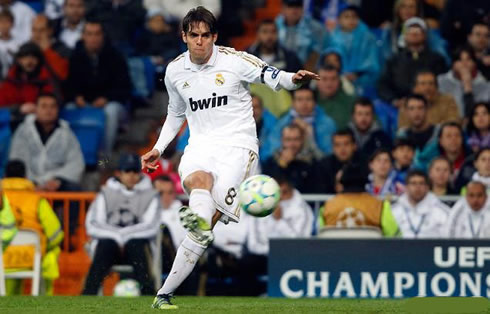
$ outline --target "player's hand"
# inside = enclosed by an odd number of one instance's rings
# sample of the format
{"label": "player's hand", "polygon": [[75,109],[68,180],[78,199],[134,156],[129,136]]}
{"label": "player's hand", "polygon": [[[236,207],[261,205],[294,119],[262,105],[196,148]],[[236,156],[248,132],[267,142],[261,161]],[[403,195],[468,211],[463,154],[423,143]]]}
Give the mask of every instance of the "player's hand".
{"label": "player's hand", "polygon": [[142,170],[144,171],[147,170],[148,172],[152,172],[156,170],[158,168],[157,161],[158,161],[160,157],[160,152],[156,149],[151,150],[153,151],[148,152],[141,157]]}
{"label": "player's hand", "polygon": [[319,80],[320,78],[318,74],[305,70],[299,70],[298,72],[294,74],[292,78],[292,82],[295,84],[301,84],[306,83],[312,80]]}

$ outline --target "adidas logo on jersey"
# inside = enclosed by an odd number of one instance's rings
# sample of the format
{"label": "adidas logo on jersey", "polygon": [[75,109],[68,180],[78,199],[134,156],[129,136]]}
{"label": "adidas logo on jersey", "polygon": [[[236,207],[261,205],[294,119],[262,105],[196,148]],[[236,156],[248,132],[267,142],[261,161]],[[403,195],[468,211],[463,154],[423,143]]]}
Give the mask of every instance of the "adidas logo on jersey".
{"label": "adidas logo on jersey", "polygon": [[217,97],[216,93],[212,93],[213,98],[207,98],[199,100],[195,100],[195,101],[191,98],[189,98],[190,106],[192,111],[207,109],[211,106],[211,108],[228,105],[227,104],[228,97],[226,96],[219,96]]}

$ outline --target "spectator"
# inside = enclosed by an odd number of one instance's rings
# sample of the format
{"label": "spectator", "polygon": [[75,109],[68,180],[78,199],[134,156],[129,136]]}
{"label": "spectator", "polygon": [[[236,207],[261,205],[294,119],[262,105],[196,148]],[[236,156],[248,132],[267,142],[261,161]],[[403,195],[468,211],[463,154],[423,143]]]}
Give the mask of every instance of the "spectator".
{"label": "spectator", "polygon": [[416,74],[423,69],[427,69],[436,74],[440,74],[446,71],[447,68],[443,57],[437,53],[432,51],[427,47],[426,40],[427,27],[424,21],[418,18],[413,18],[406,21],[404,25],[405,31],[404,39],[405,47],[388,59],[383,72],[378,83],[378,91],[379,95],[384,101],[391,102],[394,106],[398,108],[402,106],[404,101],[403,98],[410,94]]}
{"label": "spectator", "polygon": [[477,59],[477,66],[480,72],[484,75],[488,82],[490,79],[490,27],[487,23],[481,22],[476,22],[472,27],[469,35],[468,36],[468,44],[473,50]]}
{"label": "spectator", "polygon": [[467,186],[467,194],[459,200],[452,208],[448,221],[447,235],[449,238],[466,239],[486,239],[490,238],[490,208],[487,203],[487,189],[483,183],[471,181]]}
{"label": "spectator", "polygon": [[329,37],[323,26],[308,15],[304,15],[303,4],[303,0],[283,0],[282,14],[276,18],[276,24],[278,28],[279,42],[286,48],[296,52],[305,69],[310,70],[314,69],[321,52],[329,45]]}
{"label": "spectator", "polygon": [[451,52],[458,47],[462,46],[467,41],[467,36],[471,31],[471,27],[475,21],[486,20],[490,19],[490,2],[485,0],[476,0],[468,2],[456,0],[448,0],[445,5],[441,19],[441,34],[449,43],[449,48]]}
{"label": "spectator", "polygon": [[325,203],[324,210],[321,214],[320,226],[353,228],[363,226],[372,226],[380,228],[385,236],[390,237],[399,235],[399,230],[396,222],[392,215],[390,206],[388,201],[384,201],[372,196],[366,192],[365,187],[367,182],[366,174],[363,167],[351,162],[342,169],[339,182],[340,193]]}
{"label": "spectator", "polygon": [[[335,122],[329,117],[315,103],[315,94],[312,90],[305,86],[298,89],[293,92],[293,102],[292,107],[287,114],[282,117],[277,123],[270,135],[262,146],[261,160],[266,160],[281,146],[280,139],[277,135],[281,133],[284,127],[294,122],[302,128],[306,135],[305,139],[307,147],[316,152],[318,149],[324,154],[331,153],[331,135],[335,132],[336,128]],[[314,153],[318,156],[320,154]]]}
{"label": "spectator", "polygon": [[356,140],[357,148],[360,151],[361,155],[368,157],[378,149],[383,148],[391,149],[392,143],[388,135],[384,132],[375,119],[374,106],[368,98],[360,98],[355,101],[352,113],[352,119],[348,126],[354,134]]}
{"label": "spectator", "polygon": [[132,43],[131,39],[135,36],[135,32],[144,22],[146,13],[141,0],[100,0],[98,1],[93,1],[91,8],[87,12],[87,17],[93,20],[97,20],[101,22],[104,28],[106,36],[118,50],[126,55],[132,54]]}
{"label": "spectator", "polygon": [[392,157],[389,150],[382,148],[380,148],[373,153],[369,160],[369,168],[371,172],[368,177],[368,183],[366,187],[367,192],[374,196],[385,197],[402,194],[404,190],[404,186],[401,180],[396,176],[396,172],[393,168],[393,164]]}
{"label": "spectator", "polygon": [[423,150],[418,150],[416,153],[414,163],[414,168],[426,171],[431,160],[436,157],[441,155],[447,157],[451,163],[451,167],[453,170],[451,181],[454,181],[458,174],[465,160],[470,154],[463,141],[463,132],[461,126],[458,124],[453,122],[449,122],[444,124],[439,128],[437,140],[434,139],[427,143]]}
{"label": "spectator", "polygon": [[14,61],[14,56],[17,52],[19,48],[20,44],[12,35],[11,31],[13,26],[14,20],[12,13],[8,10],[2,10],[0,13],[0,71],[0,81],[5,78],[9,69]]}
{"label": "spectator", "polygon": [[282,174],[286,176],[296,189],[303,193],[312,193],[316,191],[317,185],[314,178],[316,178],[314,171],[316,163],[314,156],[305,147],[305,131],[299,125],[292,123],[281,130],[281,138],[282,142],[281,147],[276,153],[265,161],[262,169],[264,173],[274,177]]}
{"label": "spectator", "polygon": [[179,35],[174,25],[167,22],[162,11],[156,9],[148,11],[147,20],[145,29],[139,37],[136,48],[137,54],[143,56],[150,56],[153,64],[156,66],[161,65],[165,66],[181,53],[181,48],[180,43],[176,39]]}
{"label": "spectator", "polygon": [[332,118],[336,123],[337,128],[342,129],[346,128],[349,123],[355,100],[354,95],[349,95],[343,90],[339,72],[337,68],[327,65],[320,68],[319,73],[320,79],[317,84],[318,94],[318,106],[324,110],[326,114]]}
{"label": "spectator", "polygon": [[439,157],[434,158],[429,165],[428,172],[429,177],[431,186],[431,191],[434,195],[438,196],[451,195],[457,195],[460,193],[453,186],[450,180],[452,170],[450,161],[446,157],[442,156],[437,156]]}
{"label": "spectator", "polygon": [[96,242],[96,246],[92,261],[82,294],[87,295],[96,295],[104,277],[108,274],[112,266],[117,263],[126,262],[134,268],[134,275],[139,283],[142,295],[150,295],[154,293],[154,287],[152,275],[149,267],[150,263],[148,253],[150,242],[156,235],[159,229],[160,217],[158,194],[152,187],[150,179],[142,174],[139,155],[134,154],[123,154],[120,159],[115,176],[110,178],[90,206],[86,219],[87,234]]}
{"label": "spectator", "polygon": [[490,148],[483,148],[474,155],[469,158],[462,169],[466,170],[461,172],[456,183],[458,188],[461,190],[461,194],[465,194],[464,186],[471,181],[481,182],[486,186],[488,191],[490,191]]}
{"label": "spectator", "polygon": [[476,152],[483,148],[490,148],[490,104],[486,103],[480,103],[475,105],[472,109],[468,120],[468,124],[466,129],[467,143],[469,147],[471,147],[472,151]]}
{"label": "spectator", "polygon": [[338,48],[341,52],[343,62],[342,66],[345,76],[355,85],[358,90],[362,91],[368,88],[374,88],[374,83],[377,79],[380,71],[377,54],[378,54],[376,40],[368,28],[359,18],[359,8],[355,6],[350,5],[340,11],[338,26],[332,31],[332,46]]}
{"label": "spectator", "polygon": [[341,12],[347,6],[346,1],[342,0],[319,0],[306,0],[304,4],[305,10],[315,19],[324,24],[328,31],[332,31],[338,23],[338,19]]}
{"label": "spectator", "polygon": [[0,227],[2,228],[2,232],[0,236],[0,240],[4,249],[11,241],[17,233],[17,228],[15,224],[15,217],[13,213],[8,200],[4,192],[0,191],[1,196],[0,197]]}
{"label": "spectator", "polygon": [[[81,38],[85,22],[85,14],[86,10],[85,5],[85,0],[64,0],[63,7],[62,6],[63,15],[55,21],[55,36],[69,48],[74,49],[77,43]],[[46,4],[46,14],[48,15],[48,8]]]}
{"label": "spectator", "polygon": [[59,118],[59,105],[54,94],[44,93],[38,97],[35,109],[35,114],[27,116],[25,120],[18,128],[13,136],[9,159],[20,159],[26,166],[28,179],[34,182],[39,190],[48,191],[70,191],[77,190],[84,168],[84,162],[79,143],[66,121]]}
{"label": "spectator", "polygon": [[110,153],[114,145],[119,125],[119,121],[124,113],[124,105],[128,99],[131,88],[131,84],[125,59],[106,39],[101,22],[87,21],[84,26],[82,37],[82,41],[77,45],[70,58],[70,63],[69,76],[67,82],[67,99],[74,102],[71,106],[83,107],[87,106],[91,106],[104,109],[106,118],[105,143],[104,147],[106,152]]}
{"label": "spectator", "polygon": [[257,289],[257,284],[255,281],[258,275],[263,275],[267,274],[267,257],[269,253],[269,240],[275,238],[287,238],[310,237],[312,232],[313,222],[313,215],[312,210],[308,204],[304,201],[299,191],[293,187],[295,186],[283,176],[276,177],[276,179],[279,184],[281,192],[281,198],[279,204],[271,215],[261,218],[247,217],[248,223],[246,247],[248,254],[244,255],[241,260],[240,275],[240,288],[247,291],[247,295],[259,295],[265,293],[265,287]]}
{"label": "spectator", "polygon": [[249,47],[247,51],[263,60],[273,67],[289,72],[295,72],[302,68],[302,64],[294,52],[287,49],[280,44],[278,40],[278,32],[277,27],[274,21],[270,19],[267,19],[260,22],[257,29],[257,38],[255,43]]}
{"label": "spectator", "polygon": [[35,103],[37,98],[40,93],[49,92],[54,92],[54,78],[46,67],[42,53],[39,47],[33,43],[26,43],[21,46],[15,57],[15,63],[10,69],[5,80],[0,83],[0,106],[9,106],[13,110],[12,119],[16,125],[23,120],[25,115],[35,112],[36,107]]}
{"label": "spectator", "polygon": [[423,151],[428,143],[435,139],[439,130],[439,125],[434,125],[428,122],[427,111],[428,113],[428,105],[427,101],[423,96],[416,94],[412,94],[406,98],[406,102],[404,109],[408,122],[408,127],[399,129],[397,136],[401,138],[410,138],[418,151]]}
{"label": "spectator", "polygon": [[[458,107],[453,97],[449,94],[441,94],[438,89],[436,76],[432,71],[422,70],[415,75],[415,83],[413,89],[413,93],[422,95],[426,99],[428,104],[427,109],[427,122],[433,125],[453,121],[461,121],[461,116]],[[399,107],[398,120],[398,128],[408,127],[409,124],[408,117],[405,106]]]}
{"label": "spectator", "polygon": [[[1,189],[3,189],[12,207],[16,209],[14,213],[17,227],[33,229],[40,236],[42,263],[42,274],[46,295],[53,295],[54,289],[54,280],[59,277],[59,269],[57,260],[60,252],[59,246],[64,236],[59,219],[46,199],[39,196],[35,189],[34,183],[26,178],[26,173],[25,164],[19,160],[11,160],[7,165],[5,178],[1,180]],[[5,251],[4,256],[6,263],[5,268],[17,268],[32,267],[33,263],[33,251],[21,246],[12,246]],[[22,290],[22,280],[14,280],[9,286],[9,294],[21,294]],[[28,256],[27,261],[25,256]]]}
{"label": "spectator", "polygon": [[[393,14],[393,19],[392,24],[382,30],[381,39],[382,46],[381,48],[382,60],[388,59],[393,55],[402,50],[405,46],[405,42],[404,38],[407,30],[404,26],[405,22],[410,19],[415,17],[422,18],[424,17],[423,7],[426,3],[426,1],[420,0],[397,0],[394,7]],[[447,51],[447,43],[439,34],[436,26],[435,29],[428,28],[427,33],[427,45],[429,49],[443,56],[448,65],[450,61]]]}
{"label": "spectator", "polygon": [[203,6],[212,12],[214,16],[218,18],[221,14],[222,5],[221,1],[213,0],[188,0],[184,1],[178,0],[143,0],[143,4],[145,8],[149,11],[153,9],[158,9],[162,12],[165,12],[168,16],[170,18],[174,20],[181,21],[185,16],[191,8],[194,8],[198,6]]}
{"label": "spectator", "polygon": [[476,64],[477,60],[473,52],[470,48],[461,48],[454,53],[452,69],[446,73],[438,76],[438,83],[441,92],[451,94],[456,101],[461,115],[469,118],[469,113],[476,102],[486,102],[490,101],[490,84],[478,70]]}
{"label": "spectator", "polygon": [[31,41],[37,44],[42,50],[46,65],[54,77],[55,77],[59,80],[65,80],[68,75],[68,60],[70,51],[66,45],[54,37],[54,27],[52,22],[44,15],[40,14],[35,17],[32,23],[32,36]]}
{"label": "spectator", "polygon": [[394,162],[393,163],[394,169],[396,173],[396,181],[401,181],[404,185],[406,181],[406,176],[412,164],[415,152],[415,146],[412,141],[408,138],[400,138],[395,141],[392,152]]}
{"label": "spectator", "polygon": [[32,21],[36,14],[33,9],[22,1],[10,0],[0,0],[0,11],[9,10],[13,14],[14,18],[14,25],[12,31],[12,36],[20,43],[24,43],[30,39],[31,35],[31,27]]}
{"label": "spectator", "polygon": [[327,65],[335,67],[340,74],[341,72],[340,78],[341,82],[341,86],[344,92],[349,95],[355,95],[355,88],[351,81],[343,74],[342,65],[342,60],[341,51],[336,48],[330,47],[325,50],[320,58],[318,68],[326,67]]}
{"label": "spectator", "polygon": [[315,171],[319,177],[318,180],[319,184],[318,189],[318,193],[335,194],[336,175],[344,166],[350,163],[364,164],[362,157],[358,151],[354,137],[354,135],[350,129],[343,129],[335,132],[332,138],[333,153],[322,159],[319,163],[318,171]]}
{"label": "spectator", "polygon": [[252,94],[252,100],[253,116],[256,124],[256,128],[257,136],[259,140],[259,148],[261,148],[263,144],[270,135],[276,124],[277,120],[273,114],[263,106],[262,100],[259,96]]}
{"label": "spectator", "polygon": [[440,201],[429,189],[429,180],[427,176],[423,171],[417,170],[411,170],[407,175],[407,180],[406,191],[393,206],[393,214],[400,228],[403,238],[409,238],[413,239],[422,238],[444,238],[446,225],[449,213],[449,207]]}
{"label": "spectator", "polygon": [[153,185],[160,195],[160,199],[161,217],[160,222],[169,229],[173,244],[174,251],[178,248],[185,237],[187,233],[183,226],[181,225],[179,217],[179,209],[183,205],[181,201],[176,198],[176,193],[175,184],[171,178],[167,176],[160,176],[153,181]]}

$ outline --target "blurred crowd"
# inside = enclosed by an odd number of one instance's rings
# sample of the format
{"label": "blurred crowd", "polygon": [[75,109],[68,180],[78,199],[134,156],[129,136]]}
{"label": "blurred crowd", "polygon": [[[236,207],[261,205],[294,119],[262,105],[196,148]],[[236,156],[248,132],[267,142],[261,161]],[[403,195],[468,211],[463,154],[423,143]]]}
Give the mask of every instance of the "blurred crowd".
{"label": "blurred crowd", "polygon": [[[219,269],[219,276],[233,275],[251,293],[263,291],[264,282],[256,279],[267,271],[268,239],[276,237],[306,237],[329,227],[375,226],[385,235],[410,238],[490,238],[490,203],[487,198],[490,187],[490,0],[283,0],[280,14],[274,19],[257,20],[256,39],[247,51],[280,70],[294,72],[303,68],[318,72],[320,80],[291,92],[274,92],[261,85],[251,85],[253,110],[260,144],[261,172],[276,178],[281,187],[281,202],[272,215],[261,220],[244,215],[239,225],[217,225],[214,246],[207,258],[207,272]],[[25,179],[32,182],[32,189],[47,191],[81,191],[83,173],[100,167],[100,156],[115,156],[117,137],[134,117],[133,113],[136,106],[167,106],[163,103],[152,104],[152,94],[166,92],[161,80],[167,64],[186,49],[180,38],[180,20],[192,6],[203,5],[219,16],[219,44],[228,45],[229,39],[243,31],[242,18],[253,14],[265,1],[171,0],[62,0],[28,1],[0,0],[0,175],[9,160],[25,164]],[[137,271],[144,293],[152,293],[151,273],[140,259],[156,234],[161,232],[159,221],[167,227],[166,255],[173,256],[185,233],[178,221],[179,194],[183,194],[177,170],[179,161],[190,136],[186,125],[161,158],[159,170],[151,174],[140,174],[138,156],[123,153],[113,178],[107,181],[90,209],[86,224],[90,236],[99,242],[84,292],[93,295],[111,266],[122,258],[127,258]],[[303,200],[302,194],[337,194],[316,212]],[[84,119],[93,120],[97,132],[87,133],[80,126]],[[448,194],[460,197],[449,205],[439,198]]]}

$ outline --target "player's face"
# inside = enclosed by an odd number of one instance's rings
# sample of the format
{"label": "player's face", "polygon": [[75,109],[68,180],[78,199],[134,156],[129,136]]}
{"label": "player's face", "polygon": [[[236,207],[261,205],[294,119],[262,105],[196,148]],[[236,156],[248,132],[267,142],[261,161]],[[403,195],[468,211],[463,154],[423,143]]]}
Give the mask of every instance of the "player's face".
{"label": "player's face", "polygon": [[357,105],[354,107],[353,120],[354,124],[359,131],[364,132],[368,130],[371,127],[374,120],[374,116],[372,110],[372,108],[368,106],[363,106]]}
{"label": "player's face", "polygon": [[281,184],[280,185],[280,200],[288,200],[292,198],[293,191],[292,187],[289,184],[283,183]]}
{"label": "player's face", "polygon": [[490,177],[490,151],[486,150],[480,154],[478,158],[475,162],[475,166],[477,170],[480,175],[486,177]]}
{"label": "player's face", "polygon": [[426,110],[424,102],[420,100],[416,99],[410,99],[406,105],[406,110],[408,118],[412,127],[418,128],[422,127],[425,122],[426,118]]}
{"label": "player's face", "polygon": [[47,124],[52,123],[58,119],[59,108],[56,100],[52,97],[40,97],[37,102],[36,111],[36,119],[39,123],[43,124]]}
{"label": "player's face", "polygon": [[345,135],[338,135],[333,137],[333,150],[334,154],[339,161],[344,162],[345,162],[351,159],[356,149],[356,145],[351,136]]}
{"label": "player's face", "polygon": [[296,111],[300,117],[305,117],[310,116],[313,114],[315,103],[315,101],[313,93],[311,90],[299,90],[294,93],[293,100],[293,107]]}
{"label": "player's face", "polygon": [[371,172],[372,170],[373,174],[379,177],[386,178],[391,170],[392,165],[391,160],[389,155],[385,153],[384,153],[377,155],[370,164]]}
{"label": "player's face", "polygon": [[192,62],[196,64],[203,64],[207,63],[212,54],[213,46],[217,39],[217,34],[212,34],[210,31],[208,25],[202,22],[190,24],[190,30],[186,33],[182,32],[182,36],[183,40],[187,45],[190,55]]}
{"label": "player's face", "polygon": [[410,179],[407,183],[407,193],[410,199],[416,202],[420,202],[426,195],[428,193],[429,187],[427,183],[423,177],[419,176],[414,176],[410,178]]}
{"label": "player's face", "polygon": [[447,186],[448,183],[450,178],[450,166],[447,161],[443,160],[437,160],[439,161],[435,161],[429,171],[429,177],[432,183],[437,186]]}
{"label": "player's face", "polygon": [[414,155],[414,150],[409,146],[398,146],[393,152],[393,157],[396,161],[397,164],[401,167],[407,167],[411,165]]}
{"label": "player's face", "polygon": [[487,197],[485,187],[481,184],[472,183],[468,184],[467,189],[466,199],[471,208],[475,211],[482,209],[486,202]]}
{"label": "player's face", "polygon": [[154,184],[155,188],[159,193],[161,202],[164,208],[169,208],[173,201],[175,200],[176,196],[173,182],[164,181],[160,180],[156,180]]}
{"label": "player's face", "polygon": [[134,186],[140,181],[141,177],[139,170],[133,169],[135,170],[122,171],[118,171],[117,170],[116,175],[124,186],[129,190],[133,189]]}
{"label": "player's face", "polygon": [[418,75],[416,79],[416,83],[414,89],[415,93],[423,95],[428,101],[432,101],[436,95],[437,94],[437,90],[436,79],[435,75],[431,73],[423,73],[419,75]]}
{"label": "player's face", "polygon": [[278,36],[276,26],[273,22],[268,24],[264,24],[259,28],[257,36],[257,39],[260,44],[269,49],[273,49],[276,44],[278,40]]}

